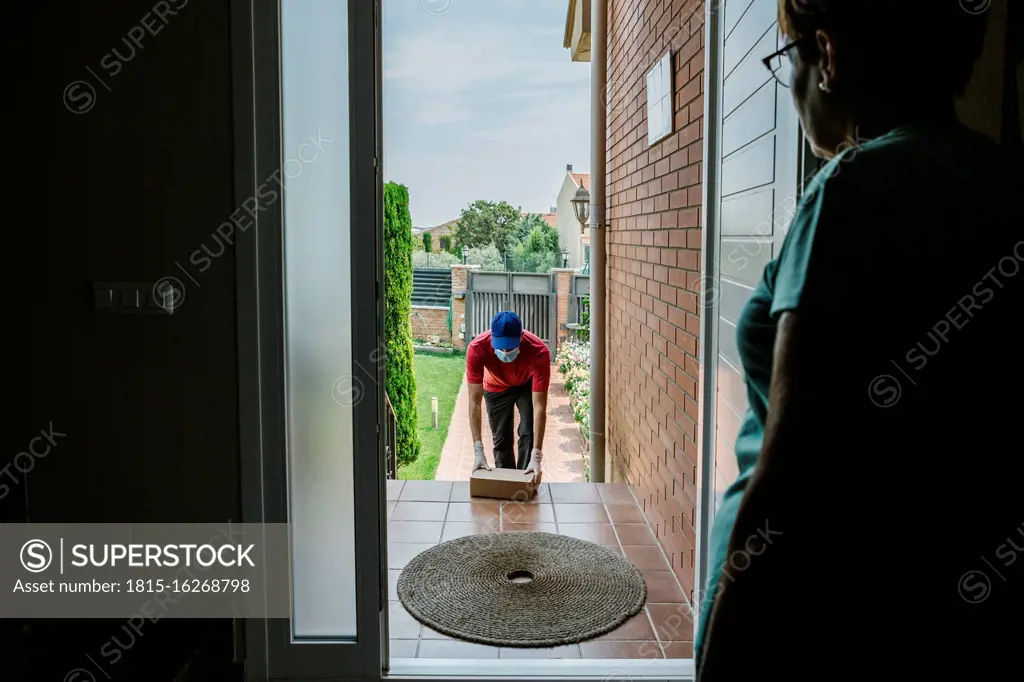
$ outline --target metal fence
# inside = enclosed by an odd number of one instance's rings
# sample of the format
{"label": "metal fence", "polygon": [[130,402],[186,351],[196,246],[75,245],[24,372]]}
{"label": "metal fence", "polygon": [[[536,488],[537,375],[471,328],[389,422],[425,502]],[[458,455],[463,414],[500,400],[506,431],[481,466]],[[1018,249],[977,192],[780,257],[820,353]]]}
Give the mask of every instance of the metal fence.
{"label": "metal fence", "polygon": [[589,311],[590,285],[590,275],[574,274],[570,281],[570,285],[568,313],[570,323],[580,323],[585,312]]}
{"label": "metal fence", "polygon": [[466,337],[467,344],[477,335],[488,330],[493,317],[498,311],[509,310],[517,313],[522,320],[525,329],[540,337],[548,346],[550,352],[554,355],[557,332],[555,278],[550,273],[511,273],[470,271],[467,284]]}

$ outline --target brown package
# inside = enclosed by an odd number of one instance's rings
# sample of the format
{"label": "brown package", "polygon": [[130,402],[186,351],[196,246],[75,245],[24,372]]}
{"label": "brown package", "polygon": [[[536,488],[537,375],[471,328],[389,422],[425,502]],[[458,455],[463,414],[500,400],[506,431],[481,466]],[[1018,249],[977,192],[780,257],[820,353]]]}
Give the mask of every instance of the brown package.
{"label": "brown package", "polygon": [[524,501],[531,499],[536,494],[536,488],[533,482],[534,478],[534,472],[526,473],[516,469],[508,469],[496,468],[492,470],[478,469],[472,473],[470,480],[470,497],[480,497]]}

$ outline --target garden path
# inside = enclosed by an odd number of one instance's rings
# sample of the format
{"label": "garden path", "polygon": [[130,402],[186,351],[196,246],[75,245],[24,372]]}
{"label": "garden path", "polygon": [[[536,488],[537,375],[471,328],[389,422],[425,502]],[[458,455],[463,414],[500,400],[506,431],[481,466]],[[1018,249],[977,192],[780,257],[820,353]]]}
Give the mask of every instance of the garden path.
{"label": "garden path", "polygon": [[[544,442],[543,481],[552,483],[561,482],[586,482],[582,451],[583,444],[578,425],[573,416],[560,372],[553,365],[548,398],[548,417]],[[474,456],[468,421],[468,387],[463,377],[452,419],[434,480],[455,481],[465,481],[469,479]],[[483,440],[488,461],[493,466],[494,462],[489,423],[484,408],[482,422]],[[517,429],[519,420],[516,413],[515,423]]]}

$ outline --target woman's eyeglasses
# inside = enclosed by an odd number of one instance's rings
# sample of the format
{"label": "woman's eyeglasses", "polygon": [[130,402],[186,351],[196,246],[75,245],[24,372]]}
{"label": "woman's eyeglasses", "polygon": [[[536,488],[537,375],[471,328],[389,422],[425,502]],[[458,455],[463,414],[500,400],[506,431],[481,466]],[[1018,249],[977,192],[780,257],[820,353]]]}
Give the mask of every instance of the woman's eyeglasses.
{"label": "woman's eyeglasses", "polygon": [[780,49],[768,56],[762,59],[763,64],[772,74],[778,83],[784,87],[790,87],[793,69],[792,56],[792,50],[799,46],[799,41],[789,43]]}

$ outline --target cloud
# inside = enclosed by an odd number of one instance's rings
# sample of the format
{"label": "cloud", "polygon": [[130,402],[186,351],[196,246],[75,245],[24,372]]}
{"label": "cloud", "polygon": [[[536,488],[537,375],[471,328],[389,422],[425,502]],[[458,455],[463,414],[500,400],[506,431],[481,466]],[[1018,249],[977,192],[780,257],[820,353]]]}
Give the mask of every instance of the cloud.
{"label": "cloud", "polygon": [[[445,27],[395,37],[393,44],[385,44],[385,64],[383,69],[385,96],[391,91],[397,93],[413,105],[410,114],[415,122],[428,125],[467,121],[479,116],[486,116],[488,106],[495,98],[511,96],[530,97],[532,91],[551,91],[556,98],[558,90],[589,81],[589,70],[570,62],[566,54],[565,65],[553,65],[552,61],[529,46],[532,41],[520,32],[497,33],[493,30],[471,30],[463,25],[459,31]],[[539,29],[528,33],[547,33]]]}
{"label": "cloud", "polygon": [[[548,140],[553,129],[563,135],[572,126],[589,129],[590,123],[589,114],[590,92],[588,83],[580,87],[565,89],[555,93],[542,90],[513,93],[508,96],[518,101],[514,115],[486,121],[483,126],[468,133],[470,137],[493,141],[501,140],[517,140],[524,144],[531,141]],[[581,116],[574,116],[567,112],[582,112]]]}
{"label": "cloud", "polygon": [[474,35],[431,35],[423,34],[407,37],[385,51],[387,56],[383,74],[385,81],[424,91],[441,92],[463,92],[482,84],[495,84],[505,81],[523,86],[572,83],[589,77],[589,72],[583,69],[553,69],[550,60],[523,54],[524,45],[515,43],[507,36],[498,39],[491,33],[486,36]]}
{"label": "cloud", "polygon": [[532,33],[534,36],[539,38],[544,37],[551,37],[564,38],[564,29],[561,27],[553,28],[537,28],[533,29]]}
{"label": "cloud", "polygon": [[565,0],[457,0],[451,12],[437,18],[421,11],[420,0],[386,0],[383,42],[385,177],[401,181],[410,187],[414,225],[438,224],[455,217],[468,202],[479,198],[505,199],[528,210],[547,210],[564,176],[565,163],[589,159],[590,65],[574,63],[562,45]]}
{"label": "cloud", "polygon": [[414,115],[418,122],[425,125],[436,125],[467,122],[473,119],[471,110],[467,107],[460,107],[453,98],[441,97],[433,97],[420,102],[414,111]]}

